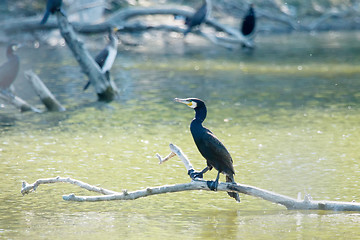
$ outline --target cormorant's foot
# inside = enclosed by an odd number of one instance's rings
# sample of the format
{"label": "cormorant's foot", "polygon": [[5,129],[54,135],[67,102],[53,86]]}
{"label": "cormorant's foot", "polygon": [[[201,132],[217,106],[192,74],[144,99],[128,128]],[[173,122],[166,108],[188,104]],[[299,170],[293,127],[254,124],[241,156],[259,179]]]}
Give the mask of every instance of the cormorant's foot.
{"label": "cormorant's foot", "polygon": [[194,169],[190,169],[188,172],[188,175],[194,180],[197,178],[203,178],[203,173],[202,171],[198,172],[197,173]]}
{"label": "cormorant's foot", "polygon": [[208,181],[206,182],[208,187],[209,187],[209,189],[213,191],[217,191],[218,183],[217,181]]}

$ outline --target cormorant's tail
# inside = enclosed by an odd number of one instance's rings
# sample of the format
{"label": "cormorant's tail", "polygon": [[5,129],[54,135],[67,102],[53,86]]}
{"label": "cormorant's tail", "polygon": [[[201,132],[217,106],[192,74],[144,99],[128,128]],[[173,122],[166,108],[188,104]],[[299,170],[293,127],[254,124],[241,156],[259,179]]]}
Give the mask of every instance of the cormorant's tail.
{"label": "cormorant's tail", "polygon": [[50,14],[50,11],[46,10],[46,11],[40,23],[41,24],[45,24],[46,23],[48,18]]}
{"label": "cormorant's tail", "polygon": [[184,36],[185,37],[190,31],[191,33],[192,28],[190,27],[188,27],[183,34]]}
{"label": "cormorant's tail", "polygon": [[110,81],[110,71],[106,71],[105,74],[106,79],[109,81]]}
{"label": "cormorant's tail", "polygon": [[[240,202],[240,198],[238,193],[236,192],[228,192],[228,195],[233,198],[238,202]],[[226,182],[228,182],[235,183],[233,175],[230,176],[226,175]]]}
{"label": "cormorant's tail", "polygon": [[91,82],[89,81],[91,80],[89,80],[84,87],[83,90],[84,91],[88,88]]}

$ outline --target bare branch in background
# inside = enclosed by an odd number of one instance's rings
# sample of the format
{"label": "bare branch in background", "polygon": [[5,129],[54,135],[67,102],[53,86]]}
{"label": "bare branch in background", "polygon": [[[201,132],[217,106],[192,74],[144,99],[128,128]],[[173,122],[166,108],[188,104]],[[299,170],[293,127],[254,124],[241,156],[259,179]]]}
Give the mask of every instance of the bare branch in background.
{"label": "bare branch in background", "polygon": [[[186,30],[177,26],[166,25],[159,23],[148,23],[144,20],[136,23],[131,23],[131,19],[143,16],[160,15],[181,15],[187,17],[191,17],[194,11],[190,8],[182,6],[167,6],[163,7],[133,7],[119,10],[110,16],[105,22],[98,24],[92,24],[72,23],[76,32],[87,34],[100,33],[106,32],[111,26],[119,26],[119,32],[138,32],[150,30],[154,30],[182,32]],[[202,31],[194,31],[193,33],[203,37],[208,40],[217,45],[228,48],[235,48],[230,44],[241,44],[248,47],[253,47],[253,43],[242,35],[239,30],[221,23],[213,18],[206,19],[206,24],[218,31],[226,33],[229,37],[223,37],[219,38],[213,33],[206,33]],[[8,25],[3,27],[0,23],[0,31],[9,32],[14,32],[15,30],[28,31],[33,31],[40,30],[42,26],[46,29],[53,29],[57,28],[57,24],[50,19],[46,25],[38,25],[38,21],[31,19],[27,20],[22,18],[19,22],[10,22],[4,25]]]}
{"label": "bare branch in background", "polygon": [[[260,21],[258,27],[258,31],[267,31],[271,32],[278,31],[291,31],[295,30],[304,31],[308,31],[328,29],[359,29],[358,19],[359,13],[359,5],[358,1],[320,1],[310,0],[294,2],[293,4],[284,0],[247,0],[243,1],[233,0],[219,0],[213,2],[213,17],[219,21],[230,16],[239,23],[232,27],[237,30],[250,3],[255,3],[255,9],[257,17]],[[139,7],[137,1],[126,1],[112,0],[108,6],[116,6],[120,10],[108,9],[112,12],[102,24],[91,24],[89,21],[87,24],[73,23],[74,28],[79,32],[84,33],[98,33],[105,32],[108,24],[115,24],[119,26],[124,26],[129,24],[131,19],[144,16],[164,14],[191,16],[194,10],[189,7],[181,5],[171,5],[170,1],[157,7],[153,3],[160,5],[160,1],[152,1],[152,6],[143,7]],[[6,38],[6,34],[10,34],[43,30],[55,29],[57,26],[55,19],[49,19],[48,24],[40,26],[38,23],[40,17],[18,18],[17,19],[5,18],[0,24],[0,32],[4,32],[1,41]],[[95,2],[90,5],[86,4],[80,9],[70,9],[70,13],[77,10],[81,11],[95,7],[100,3]],[[151,24],[142,21],[142,25],[158,25],[163,23],[150,22]],[[211,21],[207,23],[211,26]],[[183,1],[177,3],[183,4]]]}
{"label": "bare branch in background", "polygon": [[60,31],[68,46],[81,67],[83,71],[88,77],[95,89],[98,96],[99,100],[104,101],[111,101],[115,98],[118,93],[117,87],[116,86],[112,79],[107,80],[105,76],[101,71],[98,65],[90,54],[85,47],[83,42],[78,38],[72,26],[68,21],[66,17],[61,14],[63,13],[57,12],[56,14]]}

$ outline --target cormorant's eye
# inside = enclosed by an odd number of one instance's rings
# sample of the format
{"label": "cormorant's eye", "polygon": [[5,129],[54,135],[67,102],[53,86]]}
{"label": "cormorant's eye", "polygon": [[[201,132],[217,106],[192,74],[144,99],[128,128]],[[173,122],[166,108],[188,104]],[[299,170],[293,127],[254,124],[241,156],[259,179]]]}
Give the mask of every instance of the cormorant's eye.
{"label": "cormorant's eye", "polygon": [[191,108],[196,108],[197,107],[197,103],[195,101],[189,100],[187,105]]}

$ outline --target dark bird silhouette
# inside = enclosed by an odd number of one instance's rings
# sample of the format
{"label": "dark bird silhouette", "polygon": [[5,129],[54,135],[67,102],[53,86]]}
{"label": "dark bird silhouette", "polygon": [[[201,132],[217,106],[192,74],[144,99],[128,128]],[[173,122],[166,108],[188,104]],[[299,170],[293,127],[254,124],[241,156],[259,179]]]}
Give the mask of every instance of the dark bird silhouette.
{"label": "dark bird silhouette", "polygon": [[250,4],[250,6],[247,13],[243,19],[243,22],[241,27],[241,31],[244,36],[248,36],[248,35],[252,34],[255,28],[256,22],[255,12],[253,8],[253,4]]}
{"label": "dark bird silhouette", "polygon": [[0,67],[0,88],[2,91],[6,91],[11,85],[14,81],[15,80],[19,70],[19,65],[20,61],[18,56],[14,52],[21,46],[18,44],[11,44],[7,47],[6,54],[8,60],[1,66]]}
{"label": "dark bird silhouette", "polygon": [[185,26],[186,24],[187,28],[184,33],[184,37],[185,36],[195,27],[198,26],[204,22],[208,13],[209,9],[208,9],[209,7],[207,3],[207,0],[205,0],[199,9],[197,9],[197,10],[192,17],[186,17],[185,22]]}
{"label": "dark bird silhouette", "polygon": [[[210,170],[214,167],[218,172],[216,180],[208,182],[209,189],[216,191],[218,184],[220,172],[226,175],[226,182],[235,183],[234,178],[235,172],[233,166],[233,161],[229,153],[224,145],[220,141],[209,129],[205,128],[202,124],[205,119],[207,114],[207,110],[205,104],[202,100],[194,98],[190,98],[184,99],[175,98],[174,100],[181,103],[185,104],[191,108],[195,109],[195,117],[192,121],[190,125],[190,129],[195,143],[198,149],[202,156],[206,159],[207,163],[207,167],[200,172],[193,172],[195,171],[189,173],[192,178],[196,178],[197,177],[202,178],[203,174]],[[228,192],[229,196],[230,196],[236,199],[236,201],[241,202],[238,193],[234,192]]]}
{"label": "dark bird silhouette", "polygon": [[[109,31],[109,42],[107,45],[95,58],[96,63],[98,64],[103,74],[105,74],[107,79],[110,80],[110,70],[115,60],[117,54],[118,36],[117,37],[116,33],[118,30],[118,28],[114,28]],[[89,87],[90,83],[90,81],[88,81],[84,87],[83,89],[84,91]]]}
{"label": "dark bird silhouette", "polygon": [[64,14],[61,9],[62,1],[63,0],[47,0],[46,10],[42,19],[40,23],[43,24],[45,24],[47,21],[50,14],[50,13],[53,14],[57,11],[61,11]]}

